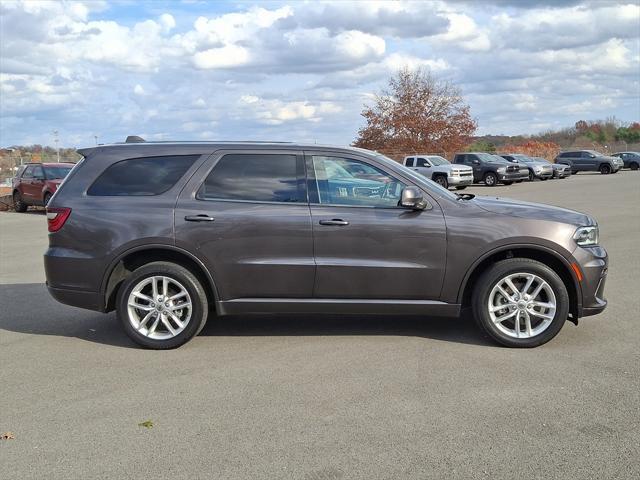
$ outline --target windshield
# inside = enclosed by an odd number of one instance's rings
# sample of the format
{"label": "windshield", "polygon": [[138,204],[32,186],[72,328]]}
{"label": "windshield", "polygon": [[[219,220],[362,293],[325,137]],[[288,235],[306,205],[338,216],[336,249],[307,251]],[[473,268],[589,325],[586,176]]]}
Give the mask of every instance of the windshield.
{"label": "windshield", "polygon": [[522,154],[514,154],[513,156],[519,161],[530,163],[534,162],[534,159]]}
{"label": "windshield", "polygon": [[65,166],[59,165],[61,166],[45,166],[44,168],[45,174],[47,179],[63,179],[68,175],[72,168],[72,166]]}
{"label": "windshield", "polygon": [[428,179],[422,175],[407,167],[377,152],[370,151],[366,153],[374,156],[377,160],[393,169],[396,168],[400,168],[405,176],[409,177],[418,185],[422,186],[431,191],[451,200],[457,200],[458,196],[433,181]]}
{"label": "windshield", "polygon": [[450,163],[449,161],[444,158],[440,156],[428,156],[427,158],[434,166],[447,165]]}
{"label": "windshield", "polygon": [[487,162],[496,163],[496,162],[503,163],[507,160],[497,155],[494,155],[486,153],[478,153],[476,154],[475,154],[478,158]]}

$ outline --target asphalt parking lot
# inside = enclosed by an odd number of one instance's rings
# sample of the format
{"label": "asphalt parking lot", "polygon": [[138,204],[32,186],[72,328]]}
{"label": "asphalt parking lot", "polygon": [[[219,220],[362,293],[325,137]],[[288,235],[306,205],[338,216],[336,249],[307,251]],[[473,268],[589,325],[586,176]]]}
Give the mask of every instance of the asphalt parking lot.
{"label": "asphalt parking lot", "polygon": [[[296,318],[288,317],[226,318],[210,322],[200,336],[181,349],[164,352],[140,350],[128,340],[113,314],[103,315],[58,304],[46,293],[41,256],[47,244],[45,219],[41,213],[22,214],[0,213],[0,433],[13,432],[14,440],[0,440],[0,470],[5,478],[35,479],[50,478],[285,478],[313,480],[431,478],[593,478],[604,479],[639,478],[640,465],[640,298],[638,292],[640,265],[640,172],[624,171],[615,175],[581,174],[569,179],[494,187],[472,187],[464,192],[497,195],[553,204],[588,212],[600,220],[601,241],[611,254],[607,293],[610,304],[604,314],[583,319],[578,327],[568,322],[553,342],[534,350],[513,350],[496,346],[478,332],[469,319],[328,317]],[[150,419],[152,429],[138,425]]]}

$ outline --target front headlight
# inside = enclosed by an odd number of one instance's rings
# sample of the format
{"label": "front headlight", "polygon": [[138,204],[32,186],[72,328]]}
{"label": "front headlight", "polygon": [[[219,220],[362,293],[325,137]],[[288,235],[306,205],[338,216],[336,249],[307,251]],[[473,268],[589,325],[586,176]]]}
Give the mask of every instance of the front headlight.
{"label": "front headlight", "polygon": [[499,167],[497,170],[497,172],[502,174],[506,172],[506,167]]}
{"label": "front headlight", "polygon": [[535,168],[534,166],[534,170],[536,173],[540,173],[542,171],[542,167],[538,166],[536,166]]}
{"label": "front headlight", "polygon": [[574,234],[573,238],[577,245],[582,246],[588,246],[597,245],[599,241],[599,229],[597,225],[593,226],[579,227]]}

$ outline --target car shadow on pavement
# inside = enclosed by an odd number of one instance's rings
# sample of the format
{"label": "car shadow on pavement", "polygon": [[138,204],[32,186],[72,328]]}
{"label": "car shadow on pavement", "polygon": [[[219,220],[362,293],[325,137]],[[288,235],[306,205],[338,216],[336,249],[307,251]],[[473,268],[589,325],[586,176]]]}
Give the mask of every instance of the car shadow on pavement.
{"label": "car shadow on pavement", "polygon": [[[449,342],[486,346],[495,345],[478,330],[468,314],[460,318],[445,318],[413,316],[311,315],[261,315],[257,316],[235,316],[211,318],[199,336],[247,336],[347,336],[351,335],[368,336],[398,336],[417,337]],[[79,309],[59,304],[48,293],[45,284],[10,284],[0,285],[0,330],[33,335],[45,335],[69,337],[96,343],[127,348],[139,348],[127,337],[114,313],[106,314]]]}

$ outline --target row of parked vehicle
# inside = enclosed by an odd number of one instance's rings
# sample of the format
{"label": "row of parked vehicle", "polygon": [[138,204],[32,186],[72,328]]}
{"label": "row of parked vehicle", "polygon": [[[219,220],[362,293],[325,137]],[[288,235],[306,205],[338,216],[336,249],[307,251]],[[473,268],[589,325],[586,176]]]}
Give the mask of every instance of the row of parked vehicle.
{"label": "row of parked vehicle", "polygon": [[638,169],[640,165],[640,152],[621,152],[608,156],[592,150],[565,151],[558,155],[553,163],[541,157],[532,157],[521,154],[493,154],[482,152],[457,153],[451,163],[442,156],[429,154],[405,156],[404,165],[431,179],[445,188],[454,187],[461,190],[474,183],[483,183],[488,186],[494,186],[500,183],[508,185],[525,181],[556,179],[563,179],[580,172],[598,171],[602,174],[616,173],[623,168]]}

